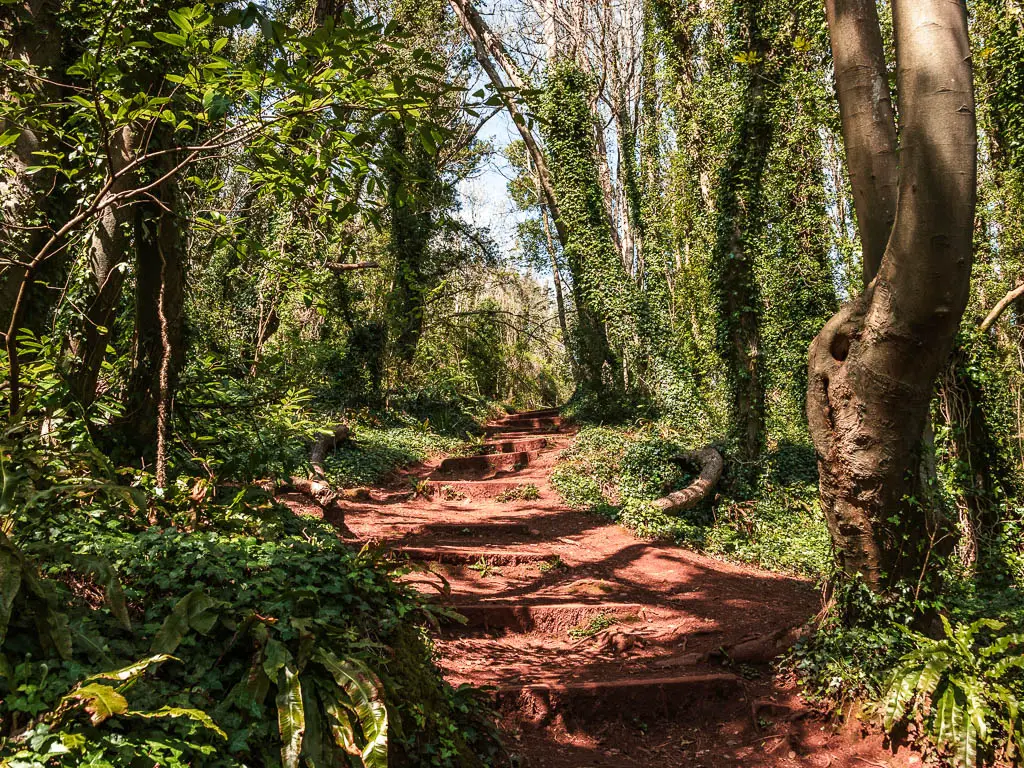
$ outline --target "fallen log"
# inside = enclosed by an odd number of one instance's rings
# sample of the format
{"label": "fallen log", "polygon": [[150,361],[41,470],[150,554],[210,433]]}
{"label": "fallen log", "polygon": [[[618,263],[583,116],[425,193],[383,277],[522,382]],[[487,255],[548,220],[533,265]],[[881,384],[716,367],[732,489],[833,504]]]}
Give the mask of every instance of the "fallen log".
{"label": "fallen log", "polygon": [[282,492],[294,492],[310,498],[321,510],[324,520],[336,527],[341,535],[347,537],[355,537],[345,524],[345,511],[341,501],[365,501],[370,499],[369,491],[363,488],[338,490],[334,489],[326,479],[323,464],[327,453],[349,438],[351,433],[348,425],[338,424],[318,437],[314,442],[311,450],[310,459],[314,475],[311,479],[292,475],[285,481],[276,483],[272,481],[262,484],[263,489],[275,497]]}
{"label": "fallen log", "polygon": [[693,464],[700,467],[700,473],[697,479],[686,488],[676,491],[654,501],[653,505],[667,514],[674,514],[692,508],[707,498],[718,483],[724,467],[723,456],[714,448],[709,446],[699,450],[687,452],[674,458],[677,461]]}
{"label": "fallen log", "polygon": [[323,480],[325,473],[323,465],[327,453],[333,450],[341,443],[348,439],[351,433],[349,427],[344,424],[338,424],[329,431],[324,433],[314,442],[311,452],[310,461],[317,478]]}

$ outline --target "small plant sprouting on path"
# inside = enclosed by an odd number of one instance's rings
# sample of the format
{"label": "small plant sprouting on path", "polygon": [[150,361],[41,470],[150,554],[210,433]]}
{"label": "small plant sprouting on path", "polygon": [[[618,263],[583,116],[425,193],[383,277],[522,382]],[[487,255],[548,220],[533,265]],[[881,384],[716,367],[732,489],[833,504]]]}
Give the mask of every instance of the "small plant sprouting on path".
{"label": "small plant sprouting on path", "polygon": [[588,622],[582,624],[568,630],[569,637],[575,640],[581,640],[593,637],[603,631],[619,623],[619,619],[611,614],[606,612],[602,612],[590,618]]}
{"label": "small plant sprouting on path", "polygon": [[451,485],[444,485],[440,490],[442,499],[446,501],[457,501],[464,500],[467,498],[466,494],[459,491]]}
{"label": "small plant sprouting on path", "polygon": [[428,480],[415,478],[411,482],[413,496],[418,497],[429,498],[432,494],[432,490]]}
{"label": "small plant sprouting on path", "polygon": [[565,563],[558,554],[552,558],[538,563],[538,567],[541,573],[546,573],[567,567]]}
{"label": "small plant sprouting on path", "polygon": [[478,572],[482,578],[487,578],[491,576],[501,575],[501,569],[486,561],[485,557],[480,557],[478,561],[469,566],[470,570]]}
{"label": "small plant sprouting on path", "polygon": [[537,486],[532,484],[522,484],[502,491],[496,498],[498,502],[505,503],[519,500],[528,501],[536,500],[540,498],[540,492]]}

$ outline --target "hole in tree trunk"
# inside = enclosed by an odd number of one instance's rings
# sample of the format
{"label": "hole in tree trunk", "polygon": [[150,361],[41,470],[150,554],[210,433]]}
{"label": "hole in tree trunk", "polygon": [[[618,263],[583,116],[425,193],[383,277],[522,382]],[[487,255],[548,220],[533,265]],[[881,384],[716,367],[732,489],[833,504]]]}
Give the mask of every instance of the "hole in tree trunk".
{"label": "hole in tree trunk", "polygon": [[830,345],[830,354],[837,362],[844,362],[848,356],[850,348],[850,338],[845,334],[838,334],[833,339]]}

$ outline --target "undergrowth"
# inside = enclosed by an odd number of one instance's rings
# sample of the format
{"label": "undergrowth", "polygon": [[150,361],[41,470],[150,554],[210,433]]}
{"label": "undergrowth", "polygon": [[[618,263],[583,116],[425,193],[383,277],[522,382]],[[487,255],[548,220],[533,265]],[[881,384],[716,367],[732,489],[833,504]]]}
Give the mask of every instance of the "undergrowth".
{"label": "undergrowth", "polygon": [[[221,445],[203,454],[188,449],[215,442],[191,439],[175,455],[176,481],[161,490],[147,471],[110,463],[94,445],[90,425],[60,407],[49,410],[54,429],[44,433],[35,417],[7,424],[0,441],[0,765],[21,768],[40,766],[360,766],[467,766],[495,764],[501,749],[483,706],[470,688],[453,689],[442,680],[425,627],[433,622],[428,605],[394,578],[402,573],[373,550],[356,551],[341,543],[334,529],[318,519],[297,517],[259,490],[222,477],[270,476],[290,469],[285,460],[311,423],[318,424],[300,394],[252,417],[237,414],[225,425],[225,440],[237,448],[251,439],[265,451],[250,462],[227,466]],[[445,440],[423,425],[357,425],[355,440],[332,459],[338,483],[360,484],[425,455]]]}
{"label": "undergrowth", "polygon": [[941,594],[912,584],[900,583],[882,597],[859,581],[842,580],[813,634],[791,651],[786,666],[798,675],[807,696],[819,706],[841,712],[856,704],[897,738],[907,738],[922,747],[937,764],[966,768],[1020,759],[1024,738],[1020,706],[1024,698],[1024,600],[1021,595],[1020,540],[1014,525],[982,542],[980,558],[970,570],[954,560],[946,565]]}
{"label": "undergrowth", "polygon": [[831,552],[826,526],[817,504],[816,474],[810,450],[799,446],[781,446],[769,455],[756,491],[750,495],[733,489],[726,476],[715,499],[678,515],[668,515],[654,507],[650,502],[693,481],[694,474],[671,458],[699,446],[689,445],[678,432],[663,424],[647,422],[635,428],[598,426],[582,428],[572,446],[562,453],[551,479],[564,501],[575,508],[596,512],[618,522],[639,537],[673,541],[713,553],[779,570],[819,578],[830,572]]}

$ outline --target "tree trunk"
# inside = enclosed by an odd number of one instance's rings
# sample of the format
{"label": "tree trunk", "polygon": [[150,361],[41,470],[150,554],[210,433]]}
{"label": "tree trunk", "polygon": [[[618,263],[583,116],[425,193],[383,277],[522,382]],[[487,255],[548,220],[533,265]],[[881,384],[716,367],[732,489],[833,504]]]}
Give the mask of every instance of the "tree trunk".
{"label": "tree trunk", "polygon": [[834,58],[834,67],[844,143],[863,255],[863,280],[866,287],[877,273],[895,220],[898,183],[897,137],[882,38],[875,0],[826,0],[826,9]]}
{"label": "tree trunk", "polygon": [[398,359],[407,365],[413,361],[423,327],[425,297],[427,288],[423,269],[426,259],[426,253],[434,226],[431,197],[436,169],[419,145],[410,142],[404,125],[400,124],[393,129],[389,140],[395,153],[405,158],[407,163],[391,167],[388,176],[389,205],[391,216],[390,247],[395,260],[395,271],[388,312],[392,322],[391,348]]}
{"label": "tree trunk", "polygon": [[[120,265],[128,259],[130,238],[126,229],[133,209],[127,205],[106,207],[101,213],[88,243],[89,262],[95,295],[85,314],[84,338],[79,345],[77,369],[72,380],[73,390],[81,402],[89,406],[95,398],[98,375],[106,353],[110,331],[121,295],[124,281],[124,272]],[[112,175],[124,168],[133,159],[135,138],[133,131],[124,126],[110,137],[108,156],[113,164],[109,170]],[[130,174],[122,177],[111,186],[111,194],[119,193],[130,187],[133,176]]]}
{"label": "tree trunk", "polygon": [[771,101],[785,73],[784,66],[777,66],[765,73],[763,62],[769,50],[768,42],[759,27],[759,9],[752,3],[746,11],[748,50],[754,51],[758,58],[751,63],[742,104],[736,117],[731,147],[719,183],[719,192],[715,207],[717,226],[714,256],[716,289],[720,318],[718,339],[723,359],[729,365],[734,437],[737,441],[740,461],[748,465],[759,461],[765,440],[765,390],[762,371],[760,327],[761,298],[755,272],[753,242],[761,225],[761,187],[775,128],[770,111]]}
{"label": "tree trunk", "polygon": [[185,247],[181,223],[177,215],[180,209],[176,182],[171,178],[159,188],[159,203],[142,204],[137,207],[136,226],[136,293],[135,297],[136,331],[132,370],[129,378],[124,428],[127,438],[142,453],[147,453],[166,424],[184,357],[184,331]]}
{"label": "tree trunk", "polygon": [[[19,330],[27,329],[38,335],[45,329],[59,290],[52,290],[53,286],[62,285],[69,254],[67,248],[49,256],[32,275],[25,268],[43,248],[54,230],[63,224],[69,207],[69,202],[54,173],[46,169],[30,175],[27,169],[42,162],[33,153],[58,149],[47,143],[47,137],[26,126],[13,145],[0,151],[0,222],[3,232],[0,242],[0,332],[7,333],[19,294],[21,298]],[[0,87],[0,100],[16,102],[19,93],[36,93],[46,99],[57,101],[60,97],[62,35],[55,14],[59,4],[54,0],[28,0],[21,9],[4,11],[11,16],[0,22],[0,37],[10,38],[9,58],[23,62],[30,72],[41,77],[19,77],[8,70]],[[0,132],[7,128],[0,120]],[[27,280],[28,284],[22,292],[22,284]]]}
{"label": "tree trunk", "polygon": [[[893,6],[901,128],[900,173],[897,215],[878,274],[862,295],[832,318],[811,345],[808,392],[808,420],[819,461],[821,501],[843,570],[862,575],[871,586],[880,589],[900,578],[923,579],[937,546],[948,550],[951,542],[943,514],[928,504],[929,490],[922,481],[923,436],[936,377],[945,365],[968,298],[976,188],[976,135],[972,73],[965,2],[944,0],[895,0]],[[838,61],[848,57],[841,49],[860,44],[835,30],[832,37]],[[862,90],[860,109],[871,109],[870,93]],[[872,207],[873,214],[858,209],[858,219],[881,215]],[[857,72],[836,70],[840,80]]]}

